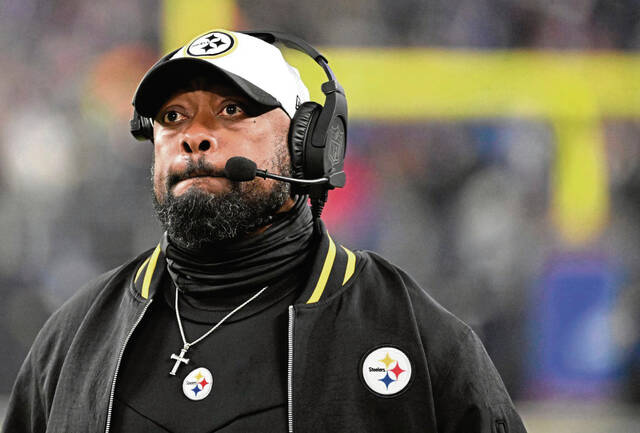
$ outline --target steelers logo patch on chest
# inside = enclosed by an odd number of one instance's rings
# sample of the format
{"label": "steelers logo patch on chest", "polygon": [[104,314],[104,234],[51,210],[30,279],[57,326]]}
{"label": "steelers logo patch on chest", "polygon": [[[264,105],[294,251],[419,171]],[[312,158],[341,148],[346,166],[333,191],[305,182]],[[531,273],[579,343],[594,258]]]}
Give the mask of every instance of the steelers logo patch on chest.
{"label": "steelers logo patch on chest", "polygon": [[410,385],[412,377],[412,366],[410,361],[404,352],[397,348],[392,346],[384,346],[373,349],[366,354],[362,359],[360,372],[362,381],[368,389],[377,395],[385,397],[395,396],[403,391]]}
{"label": "steelers logo patch on chest", "polygon": [[191,400],[197,401],[206,398],[211,392],[213,385],[213,377],[211,372],[207,369],[203,367],[199,367],[194,370],[185,377],[182,387],[184,395]]}
{"label": "steelers logo patch on chest", "polygon": [[198,37],[187,46],[186,55],[194,57],[216,57],[227,54],[235,48],[236,40],[234,36],[229,33],[221,31],[213,31]]}

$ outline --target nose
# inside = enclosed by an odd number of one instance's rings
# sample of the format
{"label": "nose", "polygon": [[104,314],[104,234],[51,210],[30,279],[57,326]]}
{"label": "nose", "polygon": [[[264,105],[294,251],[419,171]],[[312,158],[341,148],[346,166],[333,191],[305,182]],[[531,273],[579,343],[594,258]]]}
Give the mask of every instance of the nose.
{"label": "nose", "polygon": [[184,134],[182,144],[182,150],[186,153],[191,153],[206,152],[211,150],[214,151],[217,149],[217,139],[213,130],[201,122],[194,119],[194,120]]}
{"label": "nose", "polygon": [[208,150],[212,147],[210,141],[205,139],[200,142],[197,146],[197,147],[192,144],[189,144],[189,141],[186,140],[182,142],[183,150],[187,153],[193,153],[195,149],[196,150],[203,152]]}

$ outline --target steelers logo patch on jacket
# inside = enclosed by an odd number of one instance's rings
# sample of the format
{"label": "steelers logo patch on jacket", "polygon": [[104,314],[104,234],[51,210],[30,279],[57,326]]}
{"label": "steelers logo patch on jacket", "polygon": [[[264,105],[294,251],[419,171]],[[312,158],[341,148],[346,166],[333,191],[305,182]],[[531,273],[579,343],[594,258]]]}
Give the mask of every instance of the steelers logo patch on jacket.
{"label": "steelers logo patch on jacket", "polygon": [[366,387],[375,394],[385,397],[397,395],[408,387],[412,378],[412,368],[410,360],[404,352],[396,347],[388,346],[383,346],[371,350],[363,358],[361,366],[361,378]]}

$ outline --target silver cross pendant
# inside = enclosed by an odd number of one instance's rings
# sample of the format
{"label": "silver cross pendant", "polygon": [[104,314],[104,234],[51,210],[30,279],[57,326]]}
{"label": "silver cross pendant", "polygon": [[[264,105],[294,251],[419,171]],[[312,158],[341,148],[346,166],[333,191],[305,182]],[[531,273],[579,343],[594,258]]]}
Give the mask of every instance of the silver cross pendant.
{"label": "silver cross pendant", "polygon": [[173,354],[171,355],[171,359],[177,360],[176,361],[171,371],[170,370],[170,375],[175,375],[181,363],[187,364],[189,363],[189,359],[185,358],[184,356],[189,348],[189,345],[185,345],[180,351],[180,355]]}

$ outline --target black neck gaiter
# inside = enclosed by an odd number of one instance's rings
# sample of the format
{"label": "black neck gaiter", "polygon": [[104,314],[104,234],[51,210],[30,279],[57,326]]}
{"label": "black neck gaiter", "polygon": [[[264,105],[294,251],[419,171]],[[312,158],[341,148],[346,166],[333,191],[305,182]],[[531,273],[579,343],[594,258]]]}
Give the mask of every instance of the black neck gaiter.
{"label": "black neck gaiter", "polygon": [[213,299],[218,306],[230,305],[253,294],[266,285],[272,285],[293,275],[296,269],[305,263],[311,254],[314,228],[312,216],[305,197],[299,197],[291,210],[281,216],[263,233],[243,239],[217,242],[202,250],[186,250],[172,243],[165,234],[162,244],[170,273],[184,295],[200,304]]}

